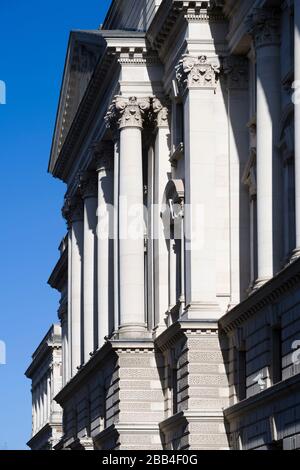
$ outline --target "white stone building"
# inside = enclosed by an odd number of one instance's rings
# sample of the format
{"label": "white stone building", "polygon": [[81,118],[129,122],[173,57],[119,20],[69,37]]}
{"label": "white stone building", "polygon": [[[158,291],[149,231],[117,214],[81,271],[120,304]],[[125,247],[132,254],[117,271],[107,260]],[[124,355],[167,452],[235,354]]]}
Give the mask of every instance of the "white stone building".
{"label": "white stone building", "polygon": [[53,450],[55,445],[61,440],[62,434],[62,411],[60,406],[55,402],[54,398],[61,389],[62,385],[62,381],[61,366],[62,362],[61,351],[61,329],[60,325],[55,324],[49,330],[32,357],[32,362],[26,372],[26,376],[32,381],[32,436],[27,445],[33,450]]}
{"label": "white stone building", "polygon": [[63,213],[69,230],[61,249],[61,258],[49,282],[61,292],[62,358],[63,384],[55,399],[63,408],[63,435],[56,449],[281,449],[300,448],[300,293],[300,109],[297,100],[300,73],[300,0],[228,0],[192,1],[170,0],[114,0],[101,29],[90,31],[73,31],[70,38],[49,168],[50,173],[67,184]]}

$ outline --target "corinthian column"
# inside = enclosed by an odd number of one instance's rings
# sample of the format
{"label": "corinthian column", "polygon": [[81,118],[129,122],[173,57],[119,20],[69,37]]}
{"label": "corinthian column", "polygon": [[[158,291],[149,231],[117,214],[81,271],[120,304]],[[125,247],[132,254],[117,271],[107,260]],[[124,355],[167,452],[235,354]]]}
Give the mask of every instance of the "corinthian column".
{"label": "corinthian column", "polygon": [[96,227],[97,225],[97,175],[93,173],[85,173],[81,178],[80,188],[84,202],[84,234],[83,277],[83,325],[84,355],[84,363],[89,361],[91,353],[95,350],[94,339],[95,323],[97,303],[96,298],[96,269],[97,247]]}
{"label": "corinthian column", "polygon": [[190,319],[196,318],[215,319],[220,315],[216,296],[216,251],[217,247],[216,192],[216,144],[215,137],[216,103],[219,97],[215,96],[219,69],[214,60],[210,60],[205,56],[196,57],[184,56],[176,68],[176,74],[184,105],[184,142],[185,164],[185,214],[186,288],[186,317]]}
{"label": "corinthian column", "polygon": [[280,81],[280,49],[279,22],[276,12],[265,9],[255,9],[249,20],[250,32],[253,37],[256,52],[257,74],[257,232],[258,254],[258,273],[257,288],[272,277],[280,269],[282,239],[280,158],[278,152],[278,142],[281,106],[280,99],[281,86]]}
{"label": "corinthian column", "polygon": [[100,144],[96,151],[96,167],[98,174],[98,207],[97,211],[98,217],[97,233],[98,239],[98,318],[98,347],[102,346],[106,337],[112,332],[114,323],[113,319],[114,315],[114,239],[114,235],[113,231],[114,225],[114,213],[113,209],[114,195],[113,155],[113,144],[109,142]]}
{"label": "corinthian column", "polygon": [[109,114],[111,117],[114,113],[118,118],[120,133],[120,164],[119,168],[120,174],[119,185],[119,262],[120,290],[119,294],[120,302],[120,321],[119,336],[137,338],[145,335],[146,330],[145,313],[144,258],[144,229],[143,206],[143,178],[142,155],[142,132],[144,112],[150,108],[150,99],[116,97]]}
{"label": "corinthian column", "polygon": [[71,318],[71,326],[70,330],[71,336],[71,367],[72,377],[76,374],[78,369],[81,365],[81,326],[82,304],[82,268],[83,246],[83,206],[81,198],[75,197],[71,202]]}

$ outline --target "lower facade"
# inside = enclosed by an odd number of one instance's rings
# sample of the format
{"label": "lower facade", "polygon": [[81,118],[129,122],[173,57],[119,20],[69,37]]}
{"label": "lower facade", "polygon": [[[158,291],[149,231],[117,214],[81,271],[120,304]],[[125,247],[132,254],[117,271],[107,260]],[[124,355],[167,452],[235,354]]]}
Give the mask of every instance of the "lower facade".
{"label": "lower facade", "polygon": [[128,340],[110,339],[60,392],[56,398],[63,410],[63,436],[55,449],[116,450],[283,450],[300,449],[300,340],[300,294],[299,290],[300,264],[297,260],[255,292],[245,301],[228,312],[219,322],[186,320],[182,317],[153,339]]}
{"label": "lower facade", "polygon": [[103,450],[152,450],[229,449],[222,409],[228,405],[228,391],[226,373],[216,323],[201,325],[196,323],[177,322],[155,340],[127,341],[112,340],[107,343],[59,394],[56,398],[64,410],[64,436],[57,448],[69,449],[80,448]]}

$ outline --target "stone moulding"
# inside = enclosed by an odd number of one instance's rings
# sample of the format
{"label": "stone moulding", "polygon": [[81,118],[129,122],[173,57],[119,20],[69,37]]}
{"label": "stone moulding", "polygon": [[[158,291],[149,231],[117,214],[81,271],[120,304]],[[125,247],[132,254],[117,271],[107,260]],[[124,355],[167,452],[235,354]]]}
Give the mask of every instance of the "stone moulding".
{"label": "stone moulding", "polygon": [[238,327],[257,312],[272,303],[298,285],[300,280],[300,259],[297,259],[281,271],[273,278],[252,294],[252,295],[230,311],[219,321],[220,329],[227,333]]}

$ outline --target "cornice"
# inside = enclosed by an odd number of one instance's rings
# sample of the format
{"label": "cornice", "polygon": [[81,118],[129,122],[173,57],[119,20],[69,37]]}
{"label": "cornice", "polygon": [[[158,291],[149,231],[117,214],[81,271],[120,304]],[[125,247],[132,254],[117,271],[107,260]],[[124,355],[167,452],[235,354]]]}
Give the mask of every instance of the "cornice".
{"label": "cornice", "polygon": [[273,303],[298,285],[300,281],[300,259],[297,259],[282,270],[272,279],[266,283],[249,297],[231,310],[219,320],[220,329],[227,333],[242,325],[246,321],[263,308]]}
{"label": "cornice", "polygon": [[218,325],[216,321],[197,321],[193,320],[189,321],[185,320],[179,320],[173,324],[161,333],[155,340],[155,345],[158,350],[162,352],[166,351],[173,348],[179,341],[191,336],[199,335],[203,335],[206,337],[210,335],[216,336],[218,332]]}
{"label": "cornice", "polygon": [[120,68],[127,65],[138,65],[145,66],[161,62],[156,53],[147,46],[145,37],[145,33],[117,31],[106,31],[100,30],[99,34],[106,42],[107,46],[95,69],[94,73],[85,92],[61,149],[52,172],[53,175],[67,183],[68,176],[73,166],[76,164],[79,151],[88,134],[89,136],[93,120],[101,109],[103,117],[99,116],[99,121],[103,121],[102,131],[104,136],[106,131],[104,120],[105,113],[107,111],[103,105],[104,97],[113,92],[112,85],[118,80]]}
{"label": "cornice", "polygon": [[59,324],[55,324],[51,326],[51,327],[32,356],[32,361],[25,373],[26,378],[32,378],[32,376],[37,369],[39,369],[41,362],[44,360],[48,353],[52,352],[56,348],[61,348],[61,328]]}
{"label": "cornice", "polygon": [[297,374],[270,387],[253,396],[243,400],[235,405],[231,406],[224,410],[224,415],[226,419],[230,422],[234,419],[241,417],[245,417],[249,412],[257,411],[261,406],[266,407],[266,405],[273,401],[275,405],[279,403],[277,402],[288,394],[289,395],[293,392],[300,392],[300,374]]}
{"label": "cornice", "polygon": [[106,84],[108,75],[108,71],[112,70],[116,64],[116,58],[115,54],[107,50],[103,57],[102,57],[88,86],[85,94],[80,104],[65,141],[52,172],[53,176],[59,178],[65,182],[67,182],[68,175],[75,161],[76,151],[78,151],[86,136],[85,130],[89,127],[90,122],[98,111],[98,109],[94,104],[99,102],[103,96],[107,91]]}
{"label": "cornice", "polygon": [[65,249],[62,254],[60,258],[54,268],[49,278],[48,283],[52,288],[57,290],[61,293],[65,285],[67,280],[68,258],[68,251],[69,250]]}
{"label": "cornice", "polygon": [[116,357],[121,354],[135,353],[138,352],[143,354],[154,350],[154,342],[146,338],[146,340],[109,340],[97,351],[91,356],[91,358],[65,386],[57,395],[54,400],[61,405],[78,390],[81,386],[86,385],[87,379],[95,374],[95,370],[100,368],[106,364],[108,356],[113,353]]}
{"label": "cornice", "polygon": [[165,40],[170,34],[176,23],[181,18],[188,22],[224,22],[224,16],[221,8],[223,3],[224,2],[211,0],[209,1],[193,1],[171,0],[167,0],[162,2],[146,34],[149,41],[153,49],[159,52],[162,48],[164,46]]}

